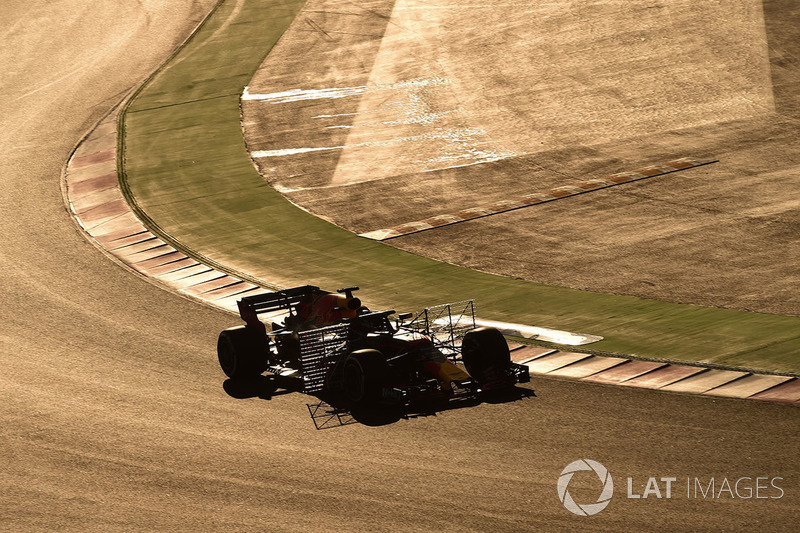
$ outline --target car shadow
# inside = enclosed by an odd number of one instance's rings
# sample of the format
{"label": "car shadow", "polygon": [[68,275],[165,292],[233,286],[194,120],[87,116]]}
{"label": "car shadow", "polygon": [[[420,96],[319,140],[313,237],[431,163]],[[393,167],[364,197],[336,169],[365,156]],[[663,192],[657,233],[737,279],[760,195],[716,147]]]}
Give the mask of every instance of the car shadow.
{"label": "car shadow", "polygon": [[[492,404],[509,403],[536,396],[535,392],[531,389],[515,386],[501,391],[483,392],[473,396],[468,396],[446,400],[423,402],[406,407],[400,406],[382,405],[353,407],[339,402],[334,398],[320,398],[321,403],[307,406],[318,430],[357,422],[366,426],[384,426],[403,420],[435,416],[443,412],[473,407],[483,403]],[[326,419],[326,423],[321,425],[314,413],[319,413],[322,407],[328,407],[326,415],[337,415]]]}
{"label": "car shadow", "polygon": [[[483,392],[473,395],[443,400],[421,402],[408,406],[381,405],[367,406],[353,406],[335,396],[308,396],[320,401],[307,405],[310,415],[317,429],[325,429],[357,423],[372,427],[388,425],[404,420],[434,416],[447,411],[474,407],[483,403],[490,404],[498,404],[514,402],[537,396],[532,389],[516,386],[498,391]],[[237,399],[249,399],[254,398],[269,400],[277,396],[302,392],[302,382],[296,379],[288,378],[272,375],[261,375],[249,380],[225,380],[221,386],[230,397]]]}
{"label": "car shadow", "polygon": [[408,418],[413,418],[430,416],[434,416],[438,413],[453,410],[474,407],[483,403],[492,404],[510,403],[537,396],[532,389],[516,386],[498,391],[486,392],[479,393],[475,396],[470,396],[430,405],[423,404],[414,409],[409,409],[407,413]]}
{"label": "car shadow", "polygon": [[274,397],[301,391],[296,383],[288,380],[282,379],[278,376],[266,375],[261,375],[252,379],[244,380],[238,380],[228,379],[223,382],[222,386],[226,393],[231,397],[237,399],[244,399],[257,398],[265,400],[269,400]]}

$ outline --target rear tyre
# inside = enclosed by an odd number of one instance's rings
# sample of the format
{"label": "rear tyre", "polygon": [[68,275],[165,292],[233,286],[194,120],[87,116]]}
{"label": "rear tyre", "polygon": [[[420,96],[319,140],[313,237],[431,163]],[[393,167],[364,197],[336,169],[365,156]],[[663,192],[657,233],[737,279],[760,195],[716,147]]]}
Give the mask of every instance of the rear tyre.
{"label": "rear tyre", "polygon": [[468,332],[462,340],[462,361],[468,373],[483,386],[488,382],[496,380],[499,376],[508,375],[508,370],[511,366],[511,359],[508,345],[504,337],[497,329],[482,327]]}
{"label": "rear tyre", "polygon": [[236,380],[251,379],[260,375],[267,368],[268,338],[244,327],[243,326],[222,331],[218,337],[217,349],[219,364],[225,374],[230,378]]}
{"label": "rear tyre", "polygon": [[351,353],[345,361],[343,372],[343,391],[347,399],[357,406],[366,406],[380,401],[382,390],[387,381],[389,373],[389,366],[384,356],[380,351],[372,349],[365,349]]}

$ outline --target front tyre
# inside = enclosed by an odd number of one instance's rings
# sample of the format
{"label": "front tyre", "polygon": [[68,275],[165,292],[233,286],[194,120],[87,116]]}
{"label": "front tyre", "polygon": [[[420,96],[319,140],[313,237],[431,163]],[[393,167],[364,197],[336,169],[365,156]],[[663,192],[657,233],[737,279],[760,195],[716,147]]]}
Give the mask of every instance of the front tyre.
{"label": "front tyre", "polygon": [[482,388],[496,388],[513,384],[509,377],[509,371],[511,367],[511,360],[509,348],[507,342],[501,333],[495,328],[481,327],[468,332],[462,340],[462,361],[468,373],[479,383]]}
{"label": "front tyre", "polygon": [[234,328],[226,329],[220,333],[217,344],[217,349],[219,364],[225,374],[230,378],[236,380],[255,378],[267,369],[268,338],[250,330],[243,326]]}
{"label": "front tyre", "polygon": [[372,349],[365,349],[352,352],[345,361],[343,372],[343,391],[348,400],[357,406],[365,406],[375,404],[381,400],[382,391],[389,374],[389,367],[385,357],[380,351]]}

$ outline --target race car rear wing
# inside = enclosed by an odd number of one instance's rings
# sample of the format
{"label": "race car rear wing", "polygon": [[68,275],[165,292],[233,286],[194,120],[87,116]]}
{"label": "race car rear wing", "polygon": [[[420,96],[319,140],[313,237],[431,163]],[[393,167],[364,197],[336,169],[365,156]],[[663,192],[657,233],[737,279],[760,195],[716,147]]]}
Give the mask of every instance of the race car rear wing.
{"label": "race car rear wing", "polygon": [[305,298],[319,292],[325,292],[316,286],[307,285],[293,288],[285,289],[270,293],[244,297],[237,302],[240,315],[247,325],[260,328],[264,328],[258,318],[258,314],[280,310],[288,310],[299,303]]}

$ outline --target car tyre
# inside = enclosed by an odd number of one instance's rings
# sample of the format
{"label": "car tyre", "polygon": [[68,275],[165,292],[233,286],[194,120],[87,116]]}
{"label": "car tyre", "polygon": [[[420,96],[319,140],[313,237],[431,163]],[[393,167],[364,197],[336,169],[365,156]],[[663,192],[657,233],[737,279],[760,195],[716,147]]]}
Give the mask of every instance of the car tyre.
{"label": "car tyre", "polygon": [[225,374],[230,378],[236,380],[251,379],[257,377],[266,370],[269,339],[241,325],[241,327],[226,329],[220,333],[217,344],[217,349],[219,364]]}
{"label": "car tyre", "polygon": [[498,329],[482,327],[469,331],[462,340],[462,361],[468,373],[481,384],[491,379],[493,374],[500,372],[507,372],[511,365],[511,360],[509,348],[507,342]]}
{"label": "car tyre", "polygon": [[365,349],[352,352],[345,361],[343,372],[343,391],[348,400],[358,406],[365,406],[377,403],[381,398],[381,393],[389,374],[389,366],[384,356],[380,351],[372,349]]}

